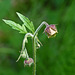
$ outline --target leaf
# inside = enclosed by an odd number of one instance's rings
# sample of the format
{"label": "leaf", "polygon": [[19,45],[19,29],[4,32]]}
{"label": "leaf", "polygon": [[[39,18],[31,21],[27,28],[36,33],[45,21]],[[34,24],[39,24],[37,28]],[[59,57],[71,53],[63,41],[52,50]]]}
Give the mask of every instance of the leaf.
{"label": "leaf", "polygon": [[17,12],[17,14],[21,20],[22,20],[24,24],[28,29],[34,33],[35,29],[34,30],[33,22],[28,19],[28,18]]}
{"label": "leaf", "polygon": [[[27,31],[24,25],[24,24],[21,26],[23,31],[27,33]],[[20,33],[22,33],[21,31]]]}
{"label": "leaf", "polygon": [[20,31],[20,33],[27,33],[26,29],[22,24],[22,26],[10,20],[5,20],[3,19],[4,22],[10,26],[12,26],[13,29]]}

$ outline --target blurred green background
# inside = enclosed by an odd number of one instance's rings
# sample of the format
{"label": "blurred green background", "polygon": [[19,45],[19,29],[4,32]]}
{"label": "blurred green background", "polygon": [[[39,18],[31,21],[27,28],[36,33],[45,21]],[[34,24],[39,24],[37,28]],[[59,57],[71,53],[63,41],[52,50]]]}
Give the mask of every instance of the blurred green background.
{"label": "blurred green background", "polygon": [[[24,39],[24,34],[19,34],[18,31],[14,30],[9,26],[5,24],[2,20],[3,19],[10,19],[18,23],[22,24],[22,23],[16,14],[16,12],[19,12],[27,17],[33,22],[36,29],[40,24],[43,21],[45,21],[49,23],[50,24],[58,24],[57,26],[58,32],[59,32],[55,38],[48,39],[46,35],[44,34],[43,33],[45,27],[42,28],[39,33],[39,38],[43,45],[38,51],[37,49],[37,75],[75,75],[75,0],[0,0],[0,75],[32,75],[33,71],[33,66],[29,67],[28,66],[24,67],[23,61],[25,60],[22,58],[16,64],[16,61],[19,55],[19,51],[21,50],[22,43],[23,37]],[[28,52],[31,58],[32,56],[33,58],[32,43],[32,42],[30,38],[29,39],[29,43],[27,45]]]}

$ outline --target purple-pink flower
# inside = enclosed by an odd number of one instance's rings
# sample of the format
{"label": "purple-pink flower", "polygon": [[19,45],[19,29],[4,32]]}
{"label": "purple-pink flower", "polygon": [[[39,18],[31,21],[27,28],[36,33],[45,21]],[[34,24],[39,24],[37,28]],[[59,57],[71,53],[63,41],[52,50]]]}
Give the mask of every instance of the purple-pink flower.
{"label": "purple-pink flower", "polygon": [[44,31],[48,36],[48,38],[53,37],[58,33],[58,32],[55,25],[53,24],[49,25],[47,25]]}
{"label": "purple-pink flower", "polygon": [[29,59],[24,60],[24,66],[27,65],[31,66],[33,64],[31,63],[35,63],[34,62],[32,58],[27,58]]}

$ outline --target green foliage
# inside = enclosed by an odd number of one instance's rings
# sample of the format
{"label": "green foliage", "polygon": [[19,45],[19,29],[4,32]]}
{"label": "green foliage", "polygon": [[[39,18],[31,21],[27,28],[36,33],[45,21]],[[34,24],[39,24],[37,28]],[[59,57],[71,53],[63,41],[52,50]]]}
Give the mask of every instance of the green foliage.
{"label": "green foliage", "polygon": [[13,21],[9,20],[5,20],[3,19],[4,22],[9,25],[14,29],[19,31],[21,33],[27,33],[27,31],[25,27],[27,27],[33,34],[35,30],[34,29],[33,22],[28,19],[28,18],[17,12],[17,14],[21,20],[22,20],[24,24],[22,24],[22,26],[18,24]]}
{"label": "green foliage", "polygon": [[31,31],[32,31],[33,34],[35,30],[34,29],[33,22],[28,19],[28,18],[17,12],[17,14],[19,17],[23,22],[26,27]]}
{"label": "green foliage", "polygon": [[14,29],[20,31],[20,33],[27,33],[25,26],[23,24],[22,26],[14,22],[9,20],[5,20],[3,19],[4,22],[9,25]]}

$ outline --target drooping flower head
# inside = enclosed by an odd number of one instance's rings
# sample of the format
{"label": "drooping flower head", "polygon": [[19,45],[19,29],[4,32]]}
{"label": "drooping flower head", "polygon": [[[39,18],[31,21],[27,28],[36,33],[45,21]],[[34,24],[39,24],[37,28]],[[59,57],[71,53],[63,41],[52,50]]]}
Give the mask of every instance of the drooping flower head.
{"label": "drooping flower head", "polygon": [[26,65],[31,66],[34,62],[32,58],[27,58],[29,59],[24,60],[24,67]]}
{"label": "drooping flower head", "polygon": [[48,36],[48,38],[56,36],[56,35],[58,32],[56,28],[55,24],[50,24],[52,25],[47,25],[44,31]]}

